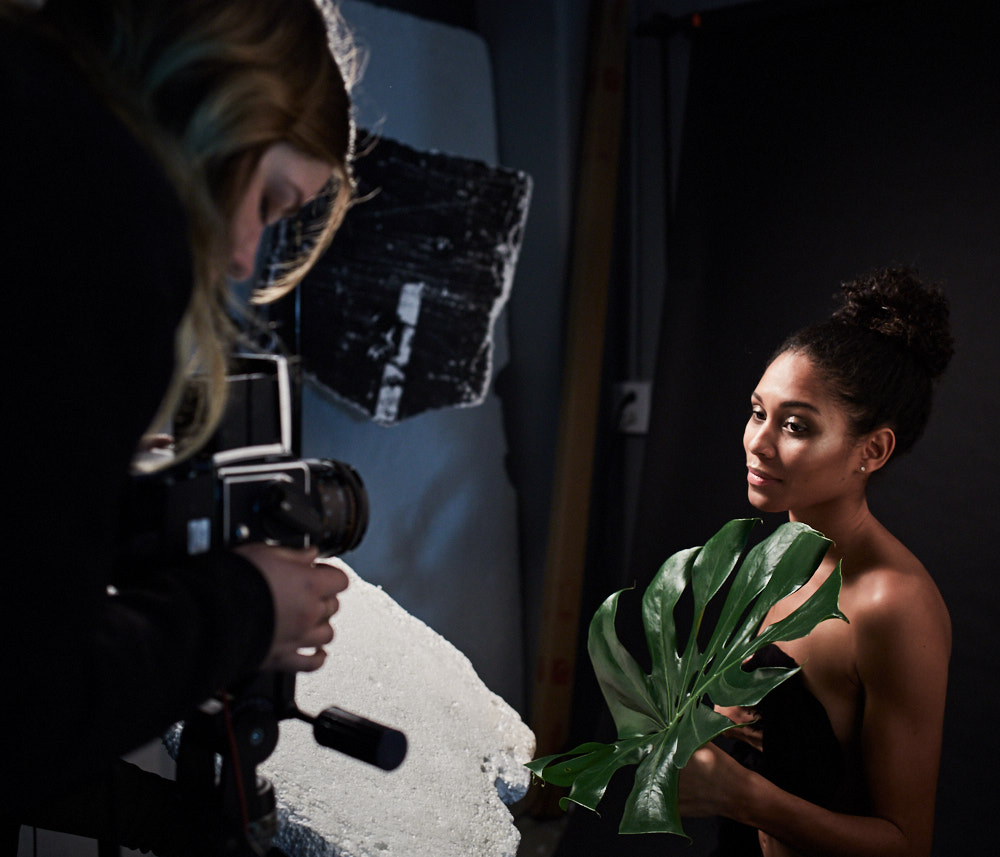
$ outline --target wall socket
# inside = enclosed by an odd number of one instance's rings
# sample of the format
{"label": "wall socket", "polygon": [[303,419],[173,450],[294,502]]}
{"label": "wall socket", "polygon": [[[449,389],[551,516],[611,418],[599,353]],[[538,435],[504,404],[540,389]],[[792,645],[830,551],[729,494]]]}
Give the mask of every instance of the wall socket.
{"label": "wall socket", "polygon": [[623,433],[632,434],[648,434],[649,426],[652,382],[648,381],[627,381],[615,384],[614,389],[615,412],[618,416],[618,430]]}

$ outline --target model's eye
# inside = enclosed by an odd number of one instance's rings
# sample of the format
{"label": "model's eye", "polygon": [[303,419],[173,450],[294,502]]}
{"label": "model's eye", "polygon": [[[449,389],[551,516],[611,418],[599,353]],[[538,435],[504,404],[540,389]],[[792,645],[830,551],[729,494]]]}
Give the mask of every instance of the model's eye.
{"label": "model's eye", "polygon": [[786,430],[793,434],[798,434],[808,431],[808,425],[800,419],[796,417],[790,417],[783,423]]}
{"label": "model's eye", "polygon": [[766,415],[762,407],[758,405],[752,405],[750,413],[749,420],[753,421],[762,422],[766,419]]}

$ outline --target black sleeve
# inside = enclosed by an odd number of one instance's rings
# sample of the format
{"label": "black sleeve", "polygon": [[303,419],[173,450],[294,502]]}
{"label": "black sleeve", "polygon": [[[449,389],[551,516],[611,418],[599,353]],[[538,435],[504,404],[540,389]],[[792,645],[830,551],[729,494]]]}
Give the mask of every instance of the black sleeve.
{"label": "black sleeve", "polygon": [[178,567],[153,567],[114,597],[108,593],[118,541],[120,503],[128,466],[139,437],[151,422],[172,372],[174,332],[190,295],[191,271],[186,220],[172,188],[144,150],[68,67],[43,47],[0,23],[0,281],[6,309],[4,465],[7,492],[0,620],[5,723],[0,729],[0,755],[6,784],[15,786],[7,811],[48,799],[94,775],[99,766],[152,738],[224,684],[257,668],[273,636],[273,606],[267,584],[253,565],[232,554],[216,555]]}

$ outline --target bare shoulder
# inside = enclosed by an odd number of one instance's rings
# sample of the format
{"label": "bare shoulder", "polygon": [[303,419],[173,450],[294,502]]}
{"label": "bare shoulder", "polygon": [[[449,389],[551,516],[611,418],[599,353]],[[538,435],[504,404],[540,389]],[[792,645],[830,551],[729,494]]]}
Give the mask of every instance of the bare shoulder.
{"label": "bare shoulder", "polygon": [[860,656],[865,650],[874,655],[899,650],[899,642],[904,641],[927,654],[934,652],[947,658],[951,647],[951,623],[947,607],[933,578],[918,558],[883,528],[862,551],[845,593],[849,602],[847,612],[858,636]]}

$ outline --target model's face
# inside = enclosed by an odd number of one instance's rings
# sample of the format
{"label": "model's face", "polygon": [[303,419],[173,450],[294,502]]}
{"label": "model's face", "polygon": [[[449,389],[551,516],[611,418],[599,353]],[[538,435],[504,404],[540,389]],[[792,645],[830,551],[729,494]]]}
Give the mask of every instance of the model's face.
{"label": "model's face", "polygon": [[803,513],[838,500],[856,488],[862,443],[852,436],[844,407],[829,395],[809,359],[800,353],[786,352],[775,359],[766,370],[751,398],[752,411],[744,433],[749,501],[761,511]]}
{"label": "model's face", "polygon": [[330,178],[333,170],[331,165],[308,156],[287,144],[279,143],[270,147],[261,158],[252,174],[237,209],[231,228],[231,251],[230,276],[237,280],[244,280],[252,275],[258,246],[264,229],[281,219],[295,213],[304,205],[316,197]]}

